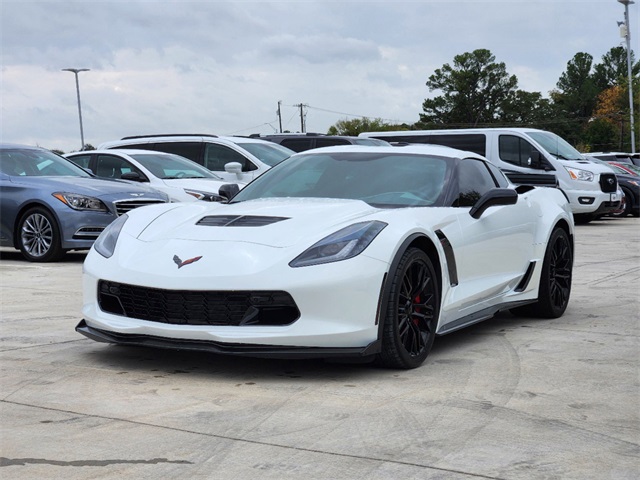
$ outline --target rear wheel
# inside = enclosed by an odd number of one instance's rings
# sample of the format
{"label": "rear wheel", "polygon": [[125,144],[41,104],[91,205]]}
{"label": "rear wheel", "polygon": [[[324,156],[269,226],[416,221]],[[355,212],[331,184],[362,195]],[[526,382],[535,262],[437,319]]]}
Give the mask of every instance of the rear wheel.
{"label": "rear wheel", "polygon": [[562,316],[567,307],[570,295],[572,278],[573,252],[569,237],[565,230],[558,227],[552,234],[548,244],[544,259],[539,286],[538,300],[536,303],[513,309],[512,312],[517,315],[533,316],[544,318],[556,318]]}
{"label": "rear wheel", "polygon": [[424,362],[433,344],[437,324],[439,305],[439,291],[434,267],[426,253],[416,248],[411,248],[404,253],[393,276],[382,333],[382,350],[377,359],[379,364],[386,367],[409,369],[418,367]]}
{"label": "rear wheel", "polygon": [[60,231],[54,216],[47,210],[41,207],[36,207],[27,211],[20,220],[18,226],[18,233],[17,237],[18,247],[26,259],[33,262],[43,262],[54,261],[62,257],[65,253],[62,248],[61,244]]}

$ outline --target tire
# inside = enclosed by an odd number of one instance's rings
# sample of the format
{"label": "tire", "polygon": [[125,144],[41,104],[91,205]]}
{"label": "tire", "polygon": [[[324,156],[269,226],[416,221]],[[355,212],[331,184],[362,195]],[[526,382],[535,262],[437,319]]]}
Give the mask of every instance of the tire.
{"label": "tire", "polygon": [[633,195],[630,190],[625,189],[627,188],[622,188],[622,189],[624,193],[623,199],[624,203],[624,210],[621,214],[617,215],[621,217],[627,217],[625,216],[631,215],[632,212],[631,212],[633,204]]}
{"label": "tire", "polygon": [[431,261],[425,252],[416,248],[410,248],[403,255],[393,276],[382,330],[382,348],[377,358],[377,364],[389,368],[410,369],[420,366],[425,360],[433,345],[439,312],[440,298],[436,273]]}
{"label": "tire", "polygon": [[577,225],[582,225],[587,224],[596,219],[597,217],[596,215],[592,214],[574,214],[574,223]]}
{"label": "tire", "polygon": [[545,254],[540,281],[537,302],[529,305],[512,309],[513,314],[525,316],[532,316],[542,318],[557,318],[563,315],[567,307],[571,289],[573,258],[572,246],[568,235],[564,229],[556,227],[551,236]]}
{"label": "tire", "polygon": [[40,207],[34,207],[26,212],[21,218],[18,225],[17,240],[17,244],[23,255],[26,259],[32,262],[45,262],[54,261],[60,259],[65,253],[61,246],[60,230],[54,217],[47,209]]}

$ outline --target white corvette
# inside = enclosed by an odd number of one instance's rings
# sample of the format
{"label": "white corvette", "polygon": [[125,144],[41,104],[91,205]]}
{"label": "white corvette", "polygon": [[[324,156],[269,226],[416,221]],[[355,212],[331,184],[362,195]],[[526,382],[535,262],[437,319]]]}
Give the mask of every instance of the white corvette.
{"label": "white corvette", "polygon": [[560,317],[568,305],[572,276],[574,224],[569,206],[561,191],[553,188],[513,187],[499,170],[473,153],[427,144],[389,147],[340,146],[313,150],[292,156],[248,185],[227,203],[168,204],[137,209],[113,222],[97,240],[84,262],[84,318],[75,329],[93,340],[111,343],[285,358],[332,357],[363,357],[394,368],[415,368],[425,361],[435,337],[486,319],[503,310],[544,317]]}

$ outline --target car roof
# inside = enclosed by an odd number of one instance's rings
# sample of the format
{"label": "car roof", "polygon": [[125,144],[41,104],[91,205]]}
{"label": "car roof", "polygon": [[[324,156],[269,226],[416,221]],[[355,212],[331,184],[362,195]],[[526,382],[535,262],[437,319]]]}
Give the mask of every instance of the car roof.
{"label": "car roof", "polygon": [[116,155],[121,154],[130,155],[134,154],[138,155],[140,154],[145,155],[177,156],[179,155],[160,151],[141,149],[97,149],[95,150],[88,150],[76,152],[72,152],[64,155],[65,157],[73,155],[85,154],[105,154]]}
{"label": "car roof", "polygon": [[213,134],[162,134],[158,135],[145,135],[124,137],[119,140],[110,141],[101,143],[98,147],[99,150],[107,149],[115,145],[121,145],[145,143],[177,141],[184,142],[188,141],[203,142],[209,141],[214,142],[219,141],[236,143],[256,143],[272,145],[272,142],[256,138],[212,135]]}
{"label": "car roof", "polygon": [[484,157],[475,153],[444,146],[432,144],[409,144],[404,144],[388,146],[380,146],[348,145],[332,146],[309,150],[297,153],[296,156],[303,155],[320,155],[328,153],[346,152],[353,153],[373,153],[378,154],[382,153],[397,154],[413,154],[441,156],[456,158],[474,158],[487,161]]}

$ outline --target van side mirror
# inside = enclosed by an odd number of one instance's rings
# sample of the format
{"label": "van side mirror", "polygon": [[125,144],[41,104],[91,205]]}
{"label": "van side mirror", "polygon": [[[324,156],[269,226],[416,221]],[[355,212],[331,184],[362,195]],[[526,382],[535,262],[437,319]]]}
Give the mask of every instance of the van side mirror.
{"label": "van side mirror", "polygon": [[499,189],[497,188],[491,190],[480,197],[468,213],[474,218],[477,219],[481,217],[485,210],[493,206],[512,205],[517,204],[518,194],[514,189],[504,188]]}
{"label": "van side mirror", "polygon": [[228,201],[229,201],[241,190],[237,184],[225,184],[220,186],[218,194],[223,197]]}
{"label": "van side mirror", "polygon": [[539,169],[541,168],[541,156],[540,152],[536,150],[532,150],[529,158],[527,163],[530,168]]}

